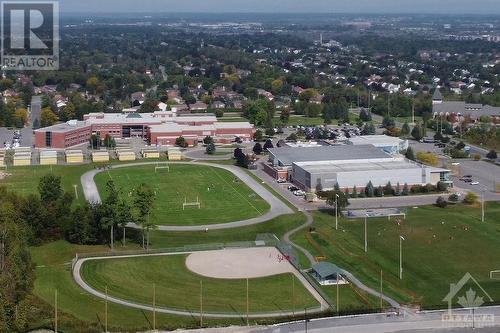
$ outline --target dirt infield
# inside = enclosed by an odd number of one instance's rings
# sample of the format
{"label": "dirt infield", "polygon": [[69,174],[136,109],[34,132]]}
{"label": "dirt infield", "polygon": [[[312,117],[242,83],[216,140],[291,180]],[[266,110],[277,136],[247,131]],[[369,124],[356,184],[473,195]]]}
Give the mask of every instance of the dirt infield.
{"label": "dirt infield", "polygon": [[239,279],[263,277],[287,273],[295,273],[295,269],[288,261],[276,248],[270,247],[263,247],[261,248],[230,249],[210,251],[196,252],[189,255],[186,260],[186,265],[188,269],[197,274],[208,277],[223,279]]}

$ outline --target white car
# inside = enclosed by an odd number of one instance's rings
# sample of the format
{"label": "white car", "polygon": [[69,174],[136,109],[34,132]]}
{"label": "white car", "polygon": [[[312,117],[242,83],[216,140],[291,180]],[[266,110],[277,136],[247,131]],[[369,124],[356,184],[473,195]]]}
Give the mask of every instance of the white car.
{"label": "white car", "polygon": [[459,166],[460,164],[461,163],[455,162],[450,164],[453,166]]}
{"label": "white car", "polygon": [[305,192],[301,190],[296,190],[298,191],[294,191],[293,194],[296,196],[304,196],[305,194]]}
{"label": "white car", "polygon": [[473,185],[479,185],[479,182],[478,181],[474,181],[469,184]]}

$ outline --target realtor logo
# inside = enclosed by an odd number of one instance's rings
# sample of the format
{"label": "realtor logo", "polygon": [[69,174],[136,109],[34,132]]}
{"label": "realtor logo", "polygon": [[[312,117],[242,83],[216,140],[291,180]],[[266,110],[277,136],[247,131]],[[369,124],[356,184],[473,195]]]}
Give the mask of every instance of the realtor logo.
{"label": "realtor logo", "polygon": [[[476,314],[475,310],[480,307],[486,302],[493,302],[493,300],[490,296],[478,282],[470,273],[466,273],[458,283],[454,284],[450,284],[450,290],[446,297],[442,300],[448,303],[448,312],[442,315],[442,319],[443,323],[450,327],[486,327],[493,326],[495,322],[494,314]],[[464,309],[458,309],[453,312],[453,304],[455,303],[459,305]]]}
{"label": "realtor logo", "polygon": [[1,44],[1,65],[3,70],[57,70],[59,67],[59,11],[58,2],[52,1],[37,2],[29,1],[2,1],[2,6],[1,23],[2,37]]}

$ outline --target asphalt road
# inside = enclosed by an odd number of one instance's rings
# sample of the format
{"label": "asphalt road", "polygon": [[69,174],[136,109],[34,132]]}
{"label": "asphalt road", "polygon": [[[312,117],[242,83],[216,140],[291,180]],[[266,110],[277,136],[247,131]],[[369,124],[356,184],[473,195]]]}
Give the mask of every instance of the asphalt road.
{"label": "asphalt road", "polygon": [[[270,205],[269,211],[265,214],[255,218],[227,223],[195,226],[158,226],[158,230],[165,231],[195,231],[214,230],[227,229],[252,225],[266,222],[281,215],[292,214],[293,212],[289,207],[260,184],[256,181],[244,171],[236,166],[228,165],[223,165],[195,162],[160,162],[168,164],[182,164],[201,165],[220,168],[231,172],[240,179]],[[94,169],[82,175],[81,179],[84,195],[87,201],[92,202],[102,202],[96,185],[94,181],[94,176],[98,173],[105,171],[103,170]],[[122,164],[110,166],[114,169],[148,165],[155,165],[159,162],[143,162],[141,163]],[[129,227],[140,228],[134,224],[130,224]]]}
{"label": "asphalt road", "polygon": [[40,122],[41,110],[42,103],[41,96],[33,96],[32,99],[31,103],[30,122],[32,128],[36,119],[38,119],[39,126],[40,126]]}
{"label": "asphalt road", "polygon": [[[306,328],[305,320],[292,323],[271,326],[264,328],[257,328],[249,331],[255,333],[287,333],[291,332],[300,333],[304,332],[319,333],[327,332],[338,333],[382,333],[397,332],[401,333],[408,332],[441,332],[454,333],[471,332],[473,328],[462,328],[450,326],[442,320],[442,316],[447,310],[441,311],[423,312],[398,316],[391,313],[327,318],[309,321]],[[493,324],[495,327],[480,329],[478,320],[475,331],[487,333],[499,332],[500,318],[500,307],[482,307],[475,310],[475,315],[493,315],[496,319]],[[467,309],[453,310],[453,314],[470,314],[471,310]]]}

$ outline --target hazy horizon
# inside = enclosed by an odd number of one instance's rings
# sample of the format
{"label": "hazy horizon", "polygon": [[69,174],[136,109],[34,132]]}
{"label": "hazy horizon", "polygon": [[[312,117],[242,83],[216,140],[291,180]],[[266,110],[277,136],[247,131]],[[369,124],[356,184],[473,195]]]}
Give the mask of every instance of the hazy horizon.
{"label": "hazy horizon", "polygon": [[142,0],[139,7],[136,0],[59,0],[61,11],[67,13],[181,13],[205,13],[209,14],[226,13],[312,13],[391,14],[477,14],[500,15],[500,0],[476,0],[472,2],[468,0],[422,0],[418,1],[412,0],[352,0],[348,2],[341,0],[317,0],[313,2],[306,2],[299,0],[249,0],[244,2],[235,0],[208,0],[204,1],[196,0]]}

